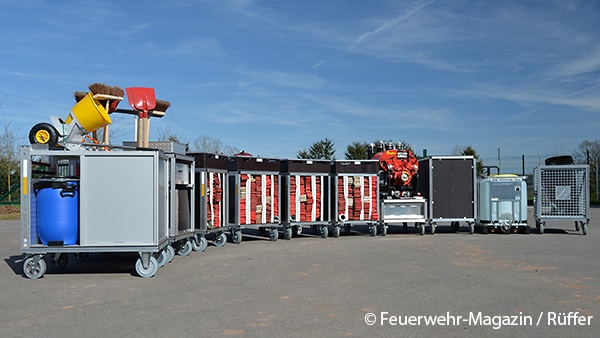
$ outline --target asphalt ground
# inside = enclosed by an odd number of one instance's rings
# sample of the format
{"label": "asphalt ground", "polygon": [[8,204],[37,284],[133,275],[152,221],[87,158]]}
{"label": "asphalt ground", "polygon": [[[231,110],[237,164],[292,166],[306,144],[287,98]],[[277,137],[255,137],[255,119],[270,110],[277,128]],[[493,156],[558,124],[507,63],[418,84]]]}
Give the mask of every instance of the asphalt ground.
{"label": "asphalt ground", "polygon": [[549,221],[545,233],[539,236],[534,229],[531,234],[468,234],[466,227],[460,233],[452,233],[448,224],[440,224],[435,235],[404,234],[401,227],[391,227],[387,236],[369,237],[367,226],[356,226],[336,239],[304,234],[287,241],[282,237],[274,243],[252,231],[245,231],[241,245],[229,243],[220,248],[211,245],[203,252],[194,252],[186,257],[177,256],[152,278],[138,278],[134,266],[138,255],[117,253],[91,254],[85,262],[72,261],[62,270],[50,268],[41,279],[31,280],[23,276],[23,256],[19,251],[20,221],[0,221],[0,251],[4,264],[0,264],[0,337],[144,337],[177,336],[200,337],[216,336],[261,337],[333,337],[466,336],[597,337],[600,327],[600,262],[598,255],[600,232],[600,209],[592,208],[588,236],[574,231],[573,221]]}

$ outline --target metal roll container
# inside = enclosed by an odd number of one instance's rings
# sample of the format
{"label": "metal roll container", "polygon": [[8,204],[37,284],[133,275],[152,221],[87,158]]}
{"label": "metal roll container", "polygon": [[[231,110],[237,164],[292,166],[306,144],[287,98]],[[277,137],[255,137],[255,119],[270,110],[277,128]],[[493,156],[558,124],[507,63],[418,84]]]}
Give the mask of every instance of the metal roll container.
{"label": "metal roll container", "polygon": [[474,231],[477,214],[476,163],[473,156],[430,156],[419,160],[419,172],[417,190],[422,197],[427,201],[427,222],[430,227],[430,233],[434,234],[440,222],[449,222],[452,230],[458,232],[462,223],[468,227],[471,235]]}
{"label": "metal roll container", "polygon": [[[167,169],[168,185],[169,217],[168,228],[169,244],[158,261],[161,266],[172,261],[176,253],[181,256],[188,256],[193,249],[195,238],[194,225],[195,213],[193,209],[195,197],[194,162],[194,158],[185,155],[185,145],[177,142],[165,141],[149,141],[147,148],[161,150],[166,154],[168,161]],[[127,147],[137,147],[137,142],[124,142],[123,145]]]}
{"label": "metal roll container", "polygon": [[[139,253],[140,257],[135,264],[136,271],[142,277],[153,277],[158,270],[163,252],[169,243],[168,228],[169,221],[168,180],[168,156],[159,150],[131,150],[113,149],[109,151],[88,150],[83,148],[76,150],[49,150],[47,145],[34,145],[34,147],[22,147],[21,152],[21,252],[26,256],[23,267],[25,276],[34,279],[42,277],[48,268],[44,256],[49,256],[49,262],[53,268],[63,268],[71,257],[82,261],[91,253],[122,252]],[[77,181],[77,194],[58,192],[56,200],[48,199],[41,200],[39,184],[49,180]],[[69,208],[55,204],[61,198],[75,198],[79,199]],[[61,229],[64,218],[69,220],[69,235],[75,235],[73,242]],[[40,233],[41,227],[50,229],[54,234]],[[39,213],[45,209],[53,210],[51,215]],[[55,189],[43,184],[43,189]]]}
{"label": "metal roll container", "polygon": [[[330,222],[330,197],[329,199],[331,162],[327,160],[286,159],[281,161],[281,172],[282,178],[281,191],[281,200],[282,222],[284,234],[284,239],[289,240],[294,233],[298,235],[302,233],[304,227],[310,227],[315,232],[323,227],[327,227]],[[335,237],[339,236],[339,231],[334,233]]]}
{"label": "metal roll container", "polygon": [[227,219],[228,215],[228,203],[227,199],[228,185],[228,156],[210,153],[195,152],[197,153],[187,153],[194,158],[196,163],[195,174],[195,180],[198,187],[195,194],[196,197],[194,207],[196,215],[194,250],[201,252],[205,250],[207,246],[207,236],[212,237],[213,243],[216,247],[221,247],[225,245],[227,241],[227,237],[226,232],[231,230],[232,243],[240,243],[242,238],[241,230],[237,229],[230,229]]}
{"label": "metal roll container", "polygon": [[[339,160],[332,162],[331,173],[332,173],[331,182],[331,225],[334,237],[337,237],[342,227],[346,233],[351,230],[352,225],[364,224],[368,225],[370,234],[374,237],[377,233],[378,222],[380,218],[379,179],[378,173],[379,169],[378,161],[372,160],[361,160],[357,161],[347,160],[343,161]],[[327,237],[327,226],[321,229],[321,237]]]}
{"label": "metal roll container", "polygon": [[193,157],[186,156],[179,154],[168,154],[169,162],[169,199],[170,209],[169,236],[171,244],[180,256],[188,256],[193,249],[196,242],[195,235],[195,183],[194,170],[195,166]]}
{"label": "metal roll container", "polygon": [[575,224],[575,231],[582,231],[583,236],[587,234],[590,219],[589,214],[590,207],[589,174],[589,165],[543,165],[534,169],[534,216],[538,233],[543,234],[546,228],[546,221],[573,221]]}
{"label": "metal roll container", "polygon": [[228,165],[228,198],[229,202],[228,213],[228,223],[231,230],[237,233],[245,229],[257,229],[260,235],[267,235],[271,241],[276,241],[279,236],[279,228],[281,224],[281,190],[280,159],[274,159],[245,156],[234,156],[229,158]]}

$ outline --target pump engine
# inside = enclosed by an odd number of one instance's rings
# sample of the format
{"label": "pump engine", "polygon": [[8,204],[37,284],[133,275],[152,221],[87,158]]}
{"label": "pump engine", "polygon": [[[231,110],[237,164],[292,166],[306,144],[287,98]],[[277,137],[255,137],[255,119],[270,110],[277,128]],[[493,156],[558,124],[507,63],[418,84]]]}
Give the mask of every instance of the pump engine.
{"label": "pump engine", "polygon": [[377,144],[371,144],[369,148],[369,154],[373,160],[379,160],[379,165],[382,171],[380,175],[380,191],[383,198],[392,198],[411,197],[416,195],[416,179],[419,168],[417,159],[411,150],[405,149],[401,149],[401,144],[386,143],[380,142]]}

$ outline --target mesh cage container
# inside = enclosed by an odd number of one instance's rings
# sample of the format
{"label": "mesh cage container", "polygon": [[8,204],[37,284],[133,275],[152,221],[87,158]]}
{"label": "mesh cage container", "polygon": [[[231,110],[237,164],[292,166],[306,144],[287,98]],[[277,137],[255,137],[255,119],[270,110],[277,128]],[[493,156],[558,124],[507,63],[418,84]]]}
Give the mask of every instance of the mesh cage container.
{"label": "mesh cage container", "polygon": [[575,231],[582,230],[583,234],[587,234],[587,230],[589,221],[589,165],[546,165],[534,168],[534,215],[536,223],[536,227],[540,234],[544,232],[546,220],[570,220],[575,222]]}

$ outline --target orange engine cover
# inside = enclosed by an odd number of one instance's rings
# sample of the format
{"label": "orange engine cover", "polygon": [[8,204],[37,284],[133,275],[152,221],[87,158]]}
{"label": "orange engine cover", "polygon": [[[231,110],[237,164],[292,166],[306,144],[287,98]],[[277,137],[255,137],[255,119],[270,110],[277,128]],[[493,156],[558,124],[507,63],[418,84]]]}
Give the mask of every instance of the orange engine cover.
{"label": "orange engine cover", "polygon": [[394,186],[410,186],[414,175],[417,174],[419,168],[417,159],[412,152],[413,151],[402,149],[393,149],[380,152],[374,155],[373,159],[379,160],[379,164],[382,169],[383,170],[388,173],[390,180],[390,184]]}

